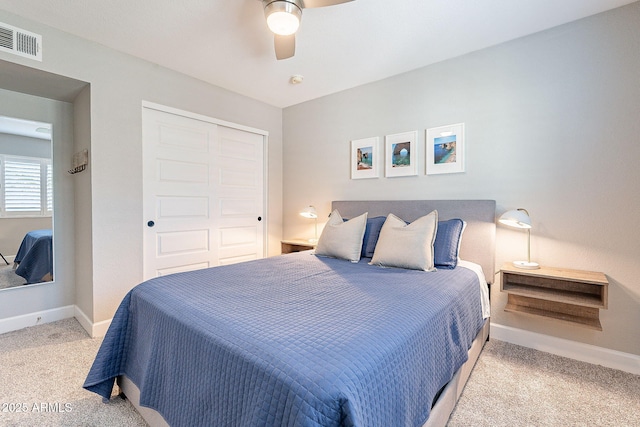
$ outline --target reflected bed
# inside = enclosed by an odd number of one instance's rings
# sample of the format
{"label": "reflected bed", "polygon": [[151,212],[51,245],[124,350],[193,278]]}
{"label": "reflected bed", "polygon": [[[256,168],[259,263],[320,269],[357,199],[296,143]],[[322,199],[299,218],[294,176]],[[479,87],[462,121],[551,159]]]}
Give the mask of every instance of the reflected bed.
{"label": "reflected bed", "polygon": [[46,282],[53,280],[53,254],[52,233],[52,229],[43,229],[28,232],[23,239],[14,260],[15,273],[27,280],[27,284]]}

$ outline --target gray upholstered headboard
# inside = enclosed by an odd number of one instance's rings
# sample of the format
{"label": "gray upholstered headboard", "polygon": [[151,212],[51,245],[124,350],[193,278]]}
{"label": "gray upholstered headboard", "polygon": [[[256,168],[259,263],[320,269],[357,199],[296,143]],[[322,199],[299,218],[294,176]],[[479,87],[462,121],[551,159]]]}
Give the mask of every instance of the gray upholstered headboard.
{"label": "gray upholstered headboard", "polygon": [[389,200],[385,201],[332,201],[332,209],[338,209],[342,217],[351,218],[368,211],[368,217],[385,216],[392,213],[406,221],[412,221],[437,209],[439,220],[458,218],[466,221],[467,225],[461,241],[460,258],[477,263],[482,266],[487,282],[493,283],[495,272],[495,217],[496,203],[492,200]]}

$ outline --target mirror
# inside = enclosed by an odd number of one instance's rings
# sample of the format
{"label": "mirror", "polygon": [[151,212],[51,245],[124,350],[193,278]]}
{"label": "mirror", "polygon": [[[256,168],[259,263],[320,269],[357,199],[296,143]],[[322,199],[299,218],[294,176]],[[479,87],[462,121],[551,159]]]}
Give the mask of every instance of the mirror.
{"label": "mirror", "polygon": [[52,124],[3,116],[0,116],[0,290],[50,282],[54,281],[53,260],[53,181]]}

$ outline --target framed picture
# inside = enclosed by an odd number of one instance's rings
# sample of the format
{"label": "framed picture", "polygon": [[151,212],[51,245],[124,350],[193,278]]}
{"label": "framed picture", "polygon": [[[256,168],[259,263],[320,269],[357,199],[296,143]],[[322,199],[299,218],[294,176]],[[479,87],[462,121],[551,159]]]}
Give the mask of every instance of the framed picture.
{"label": "framed picture", "polygon": [[417,131],[401,133],[385,136],[385,176],[389,177],[412,176],[417,175]]}
{"label": "framed picture", "polygon": [[378,155],[378,151],[379,137],[372,137],[370,138],[360,139],[351,141],[351,179],[357,179],[376,178],[379,176],[378,167],[379,162],[377,157]]}
{"label": "framed picture", "polygon": [[431,128],[426,130],[426,175],[436,174],[457,173],[465,172],[464,163],[464,123],[456,124]]}

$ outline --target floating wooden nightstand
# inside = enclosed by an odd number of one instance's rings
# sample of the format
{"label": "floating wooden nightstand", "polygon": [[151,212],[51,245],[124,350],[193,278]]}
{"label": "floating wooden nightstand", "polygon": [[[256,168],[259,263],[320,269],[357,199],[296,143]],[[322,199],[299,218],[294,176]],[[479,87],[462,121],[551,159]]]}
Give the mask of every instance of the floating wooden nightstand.
{"label": "floating wooden nightstand", "polygon": [[313,249],[314,249],[317,243],[313,243],[306,240],[281,240],[281,250],[282,254],[285,254]]}
{"label": "floating wooden nightstand", "polygon": [[510,264],[504,264],[501,269],[501,291],[508,293],[508,301],[504,311],[522,313],[548,317],[597,330],[602,330],[599,315],[599,309],[607,309],[608,303],[608,281],[604,273],[547,267],[542,267],[536,270],[529,270],[519,269]]}

